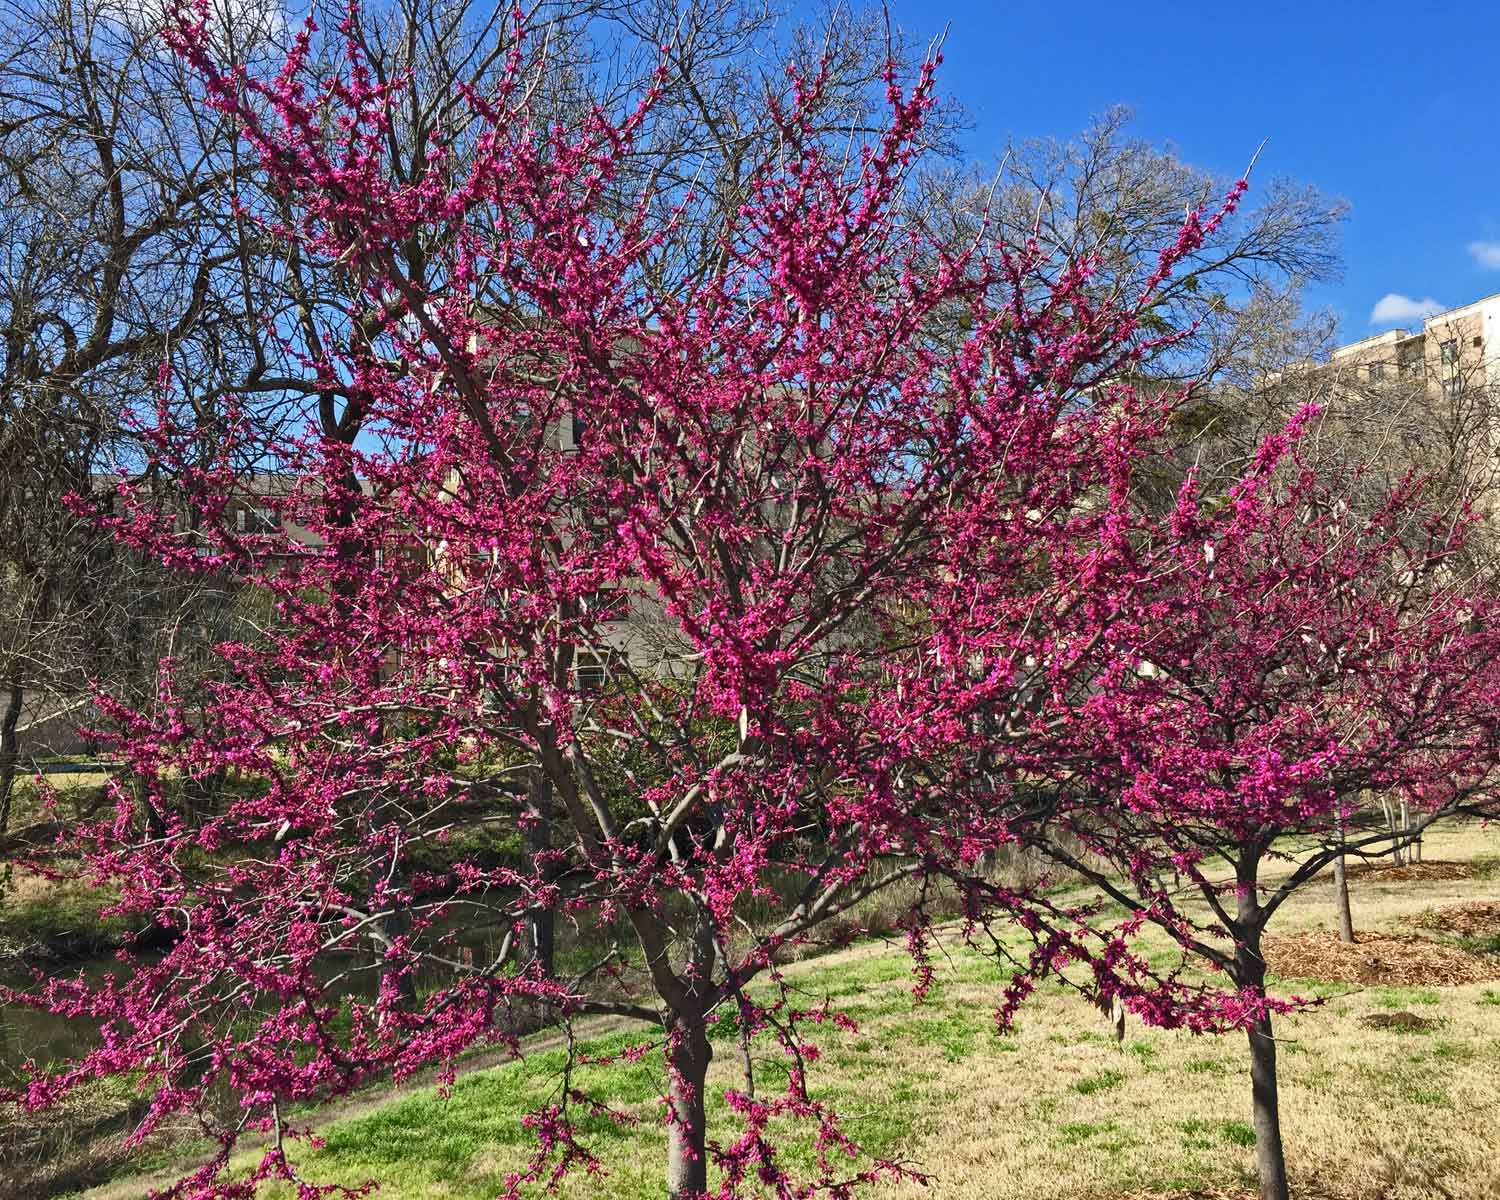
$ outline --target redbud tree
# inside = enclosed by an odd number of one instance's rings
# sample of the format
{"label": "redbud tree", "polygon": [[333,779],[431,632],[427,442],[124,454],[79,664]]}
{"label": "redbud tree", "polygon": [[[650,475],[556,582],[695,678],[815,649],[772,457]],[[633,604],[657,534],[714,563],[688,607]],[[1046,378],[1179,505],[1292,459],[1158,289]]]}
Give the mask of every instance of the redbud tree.
{"label": "redbud tree", "polygon": [[[672,198],[618,187],[652,93],[633,117],[541,124],[530,109],[546,38],[518,13],[509,64],[494,92],[458,96],[481,127],[461,167],[438,148],[417,178],[389,169],[387,127],[409,81],[376,77],[350,37],[340,61],[315,76],[306,31],[269,81],[216,65],[199,18],[185,18],[170,38],[241,132],[280,203],[258,218],[283,251],[341,273],[357,338],[302,336],[308,372],[359,420],[263,423],[245,396],[215,457],[165,394],[141,431],[154,475],[173,478],[193,521],[167,519],[127,483],[105,521],[130,545],[184,572],[213,572],[265,594],[271,616],[259,637],[217,646],[222,676],[200,710],[178,704],[165,663],[160,701],[144,714],[102,696],[129,779],[109,820],[72,831],[89,879],[119,891],[115,911],[171,932],[164,955],[130,953],[103,983],[57,979],[6,998],[99,1022],[102,1043],[70,1064],[37,1070],[11,1100],[40,1111],[91,1079],[127,1074],[153,1098],[136,1139],[188,1112],[233,1111],[216,1155],[168,1195],[242,1196],[266,1179],[299,1179],[288,1141],[307,1135],[289,1111],[497,1043],[522,1057],[526,1023],[605,1012],[654,1028],[635,1054],[660,1053],[668,1196],[836,1193],[906,1166],[865,1158],[808,1084],[814,1026],[849,1023],[827,1008],[800,1006],[777,970],[782,953],[887,887],[966,874],[1009,834],[1013,814],[989,783],[1030,734],[1014,719],[985,724],[984,711],[1028,712],[1032,663],[1085,618],[1110,626],[1093,578],[1127,579],[1108,497],[1161,434],[1172,401],[1115,384],[1152,345],[1139,322],[1175,265],[1220,217],[1190,218],[1139,295],[1096,297],[1084,263],[1037,288],[1031,250],[934,240],[907,199],[937,61],[904,82],[888,72],[884,126],[862,143],[826,145],[811,130],[822,76],[794,73],[772,105],[778,130],[702,272],[671,295],[652,291],[644,265],[673,233]],[[565,1075],[548,1105],[525,1116],[537,1147],[510,1192],[598,1164],[579,1120],[602,1110]],[[523,936],[537,912],[558,913],[565,928],[622,930],[615,948],[573,975],[548,969]],[[724,1020],[738,1029],[746,1072],[722,1093],[732,1127],[707,1128],[711,1029]],[[227,517],[244,462],[283,473],[267,526],[247,531]],[[185,814],[173,799],[183,780],[239,779],[212,814]],[[817,1165],[794,1180],[772,1130],[800,1123],[815,1135]],[[439,249],[426,287],[396,268],[397,250],[414,240]],[[787,1057],[784,1089],[756,1090],[751,1050]],[[264,1138],[249,1180],[225,1170],[243,1134]],[[992,888],[969,903],[1029,913],[1033,897]],[[925,910],[915,904],[908,921],[920,968]],[[1042,939],[1033,968],[1054,964],[1059,943]],[[493,930],[478,954],[462,934]],[[548,838],[523,836],[546,815]]]}
{"label": "redbud tree", "polygon": [[[1263,934],[1281,907],[1346,852],[1370,856],[1414,839],[1435,820],[1462,814],[1493,816],[1497,807],[1497,644],[1495,598],[1464,552],[1478,519],[1458,498],[1436,503],[1415,475],[1402,480],[1371,506],[1351,505],[1366,484],[1358,468],[1314,470],[1318,410],[1309,408],[1264,442],[1240,478],[1222,492],[1207,492],[1192,470],[1166,513],[1127,501],[1120,487],[1109,533],[1121,548],[1095,577],[1085,604],[1110,610],[1107,628],[1086,615],[1058,642],[1045,685],[1075,702],[1045,704],[1031,724],[1033,742],[1011,760],[1046,799],[1033,811],[1028,836],[1043,853],[1081,875],[1134,914],[1131,924],[1153,923],[1229,980],[1231,1003],[1249,1038],[1257,1160],[1264,1200],[1287,1200],[1288,1186],[1279,1122],[1273,1014],[1291,1006],[1267,997]],[[1348,830],[1360,798],[1372,793],[1404,796],[1416,815],[1410,830]],[[1157,996],[1126,997],[1149,1020]]]}

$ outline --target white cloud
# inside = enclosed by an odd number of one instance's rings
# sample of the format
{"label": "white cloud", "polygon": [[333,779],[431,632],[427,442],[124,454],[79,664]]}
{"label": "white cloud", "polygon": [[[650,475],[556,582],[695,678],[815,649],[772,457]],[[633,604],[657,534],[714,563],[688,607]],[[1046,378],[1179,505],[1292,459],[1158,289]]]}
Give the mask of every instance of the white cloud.
{"label": "white cloud", "polygon": [[1417,300],[1399,293],[1387,293],[1376,303],[1371,313],[1370,322],[1376,325],[1395,325],[1418,322],[1446,308],[1443,304],[1430,297]]}
{"label": "white cloud", "polygon": [[1500,242],[1488,241],[1473,241],[1468,244],[1468,251],[1478,264],[1485,269],[1500,270]]}

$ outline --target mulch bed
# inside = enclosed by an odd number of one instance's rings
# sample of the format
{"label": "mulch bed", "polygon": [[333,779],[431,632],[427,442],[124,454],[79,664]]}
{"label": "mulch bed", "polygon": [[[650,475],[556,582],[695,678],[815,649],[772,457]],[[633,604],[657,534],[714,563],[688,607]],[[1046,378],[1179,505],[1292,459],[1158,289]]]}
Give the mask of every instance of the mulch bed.
{"label": "mulch bed", "polygon": [[1415,935],[1369,934],[1352,946],[1340,942],[1335,934],[1322,931],[1309,931],[1293,935],[1264,938],[1263,947],[1268,967],[1281,977],[1308,978],[1334,982],[1403,986],[1468,984],[1500,979],[1500,956],[1477,955]]}
{"label": "mulch bed", "polygon": [[1500,902],[1472,901],[1437,907],[1403,918],[1403,923],[1430,930],[1467,937],[1480,937],[1500,932]]}
{"label": "mulch bed", "polygon": [[1419,863],[1398,865],[1387,862],[1351,862],[1347,868],[1347,877],[1351,880],[1367,880],[1373,882],[1430,882],[1467,880],[1477,877],[1474,863],[1455,861],[1431,860]]}

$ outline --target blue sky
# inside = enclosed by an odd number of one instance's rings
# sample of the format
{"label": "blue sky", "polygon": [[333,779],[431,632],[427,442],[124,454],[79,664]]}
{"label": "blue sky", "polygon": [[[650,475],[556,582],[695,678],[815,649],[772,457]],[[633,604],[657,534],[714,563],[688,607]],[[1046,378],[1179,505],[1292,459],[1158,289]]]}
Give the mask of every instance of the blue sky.
{"label": "blue sky", "polygon": [[1351,207],[1343,232],[1344,277],[1311,293],[1312,303],[1334,309],[1348,340],[1373,332],[1372,311],[1389,294],[1451,307],[1500,290],[1500,6],[1486,0],[1457,4],[1319,2],[1199,5],[1078,0],[1050,3],[967,0],[888,0],[894,23],[915,34],[930,35],[949,25],[942,85],[963,102],[975,124],[966,146],[975,160],[993,162],[1007,137],[1069,136],[1113,103],[1136,110],[1135,132],[1156,143],[1173,142],[1186,161],[1225,173],[1239,173],[1263,138],[1270,141],[1256,169],[1257,178],[1288,175],[1346,200]]}

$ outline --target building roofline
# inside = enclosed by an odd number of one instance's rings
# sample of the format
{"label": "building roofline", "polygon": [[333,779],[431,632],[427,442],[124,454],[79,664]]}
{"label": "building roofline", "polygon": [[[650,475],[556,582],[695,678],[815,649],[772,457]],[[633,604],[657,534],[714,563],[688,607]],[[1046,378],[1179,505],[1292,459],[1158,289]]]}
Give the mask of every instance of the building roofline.
{"label": "building roofline", "polygon": [[1404,328],[1396,328],[1383,331],[1352,342],[1335,347],[1330,352],[1330,359],[1337,359],[1354,352],[1384,344],[1394,344],[1413,336],[1412,331]]}
{"label": "building roofline", "polygon": [[1424,319],[1424,329],[1436,325],[1440,325],[1448,321],[1464,316],[1469,315],[1491,301],[1500,300],[1500,293],[1493,293],[1462,305],[1435,313]]}
{"label": "building roofline", "polygon": [[1414,330],[1402,327],[1384,330],[1357,340],[1334,347],[1330,352],[1330,359],[1338,359],[1350,353],[1378,345],[1398,342],[1427,332],[1446,324],[1479,311],[1486,305],[1500,300],[1500,291],[1479,298],[1461,305],[1442,310],[1424,318],[1420,330]]}

